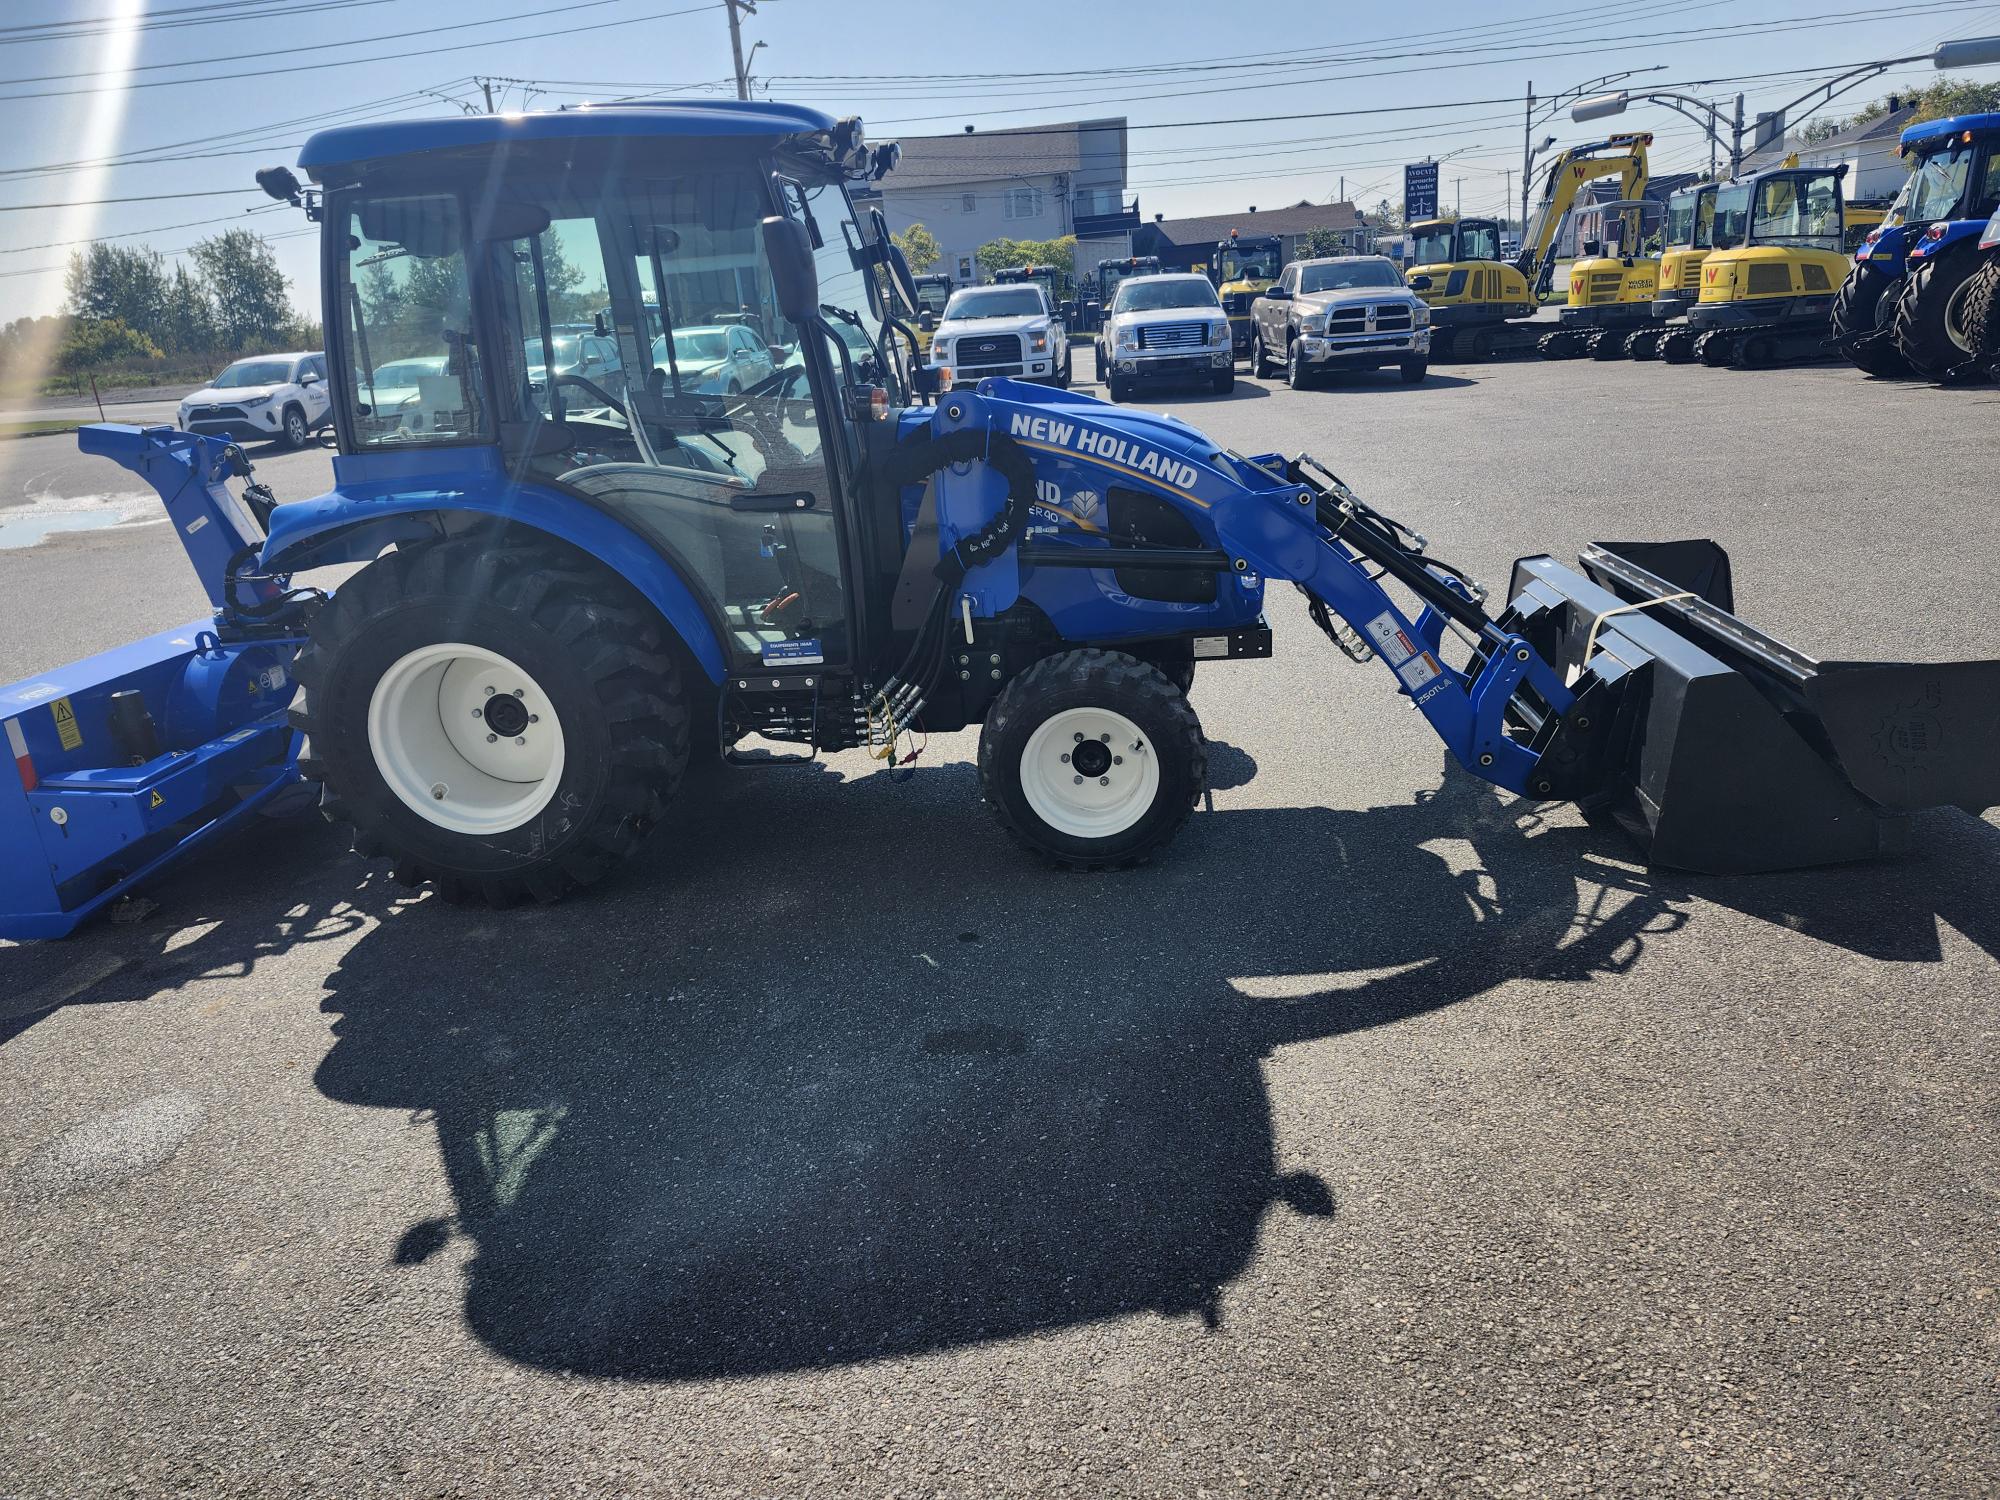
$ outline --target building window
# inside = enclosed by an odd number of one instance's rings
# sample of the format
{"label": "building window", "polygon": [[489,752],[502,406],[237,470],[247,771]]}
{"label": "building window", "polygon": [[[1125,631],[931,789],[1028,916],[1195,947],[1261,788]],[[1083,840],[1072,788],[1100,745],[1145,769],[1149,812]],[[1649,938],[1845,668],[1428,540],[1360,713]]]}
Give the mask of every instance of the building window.
{"label": "building window", "polygon": [[1042,191],[1038,188],[1011,188],[1004,194],[1004,217],[1009,220],[1035,219],[1042,216]]}
{"label": "building window", "polygon": [[969,193],[961,194],[961,210],[968,214],[976,211],[977,205],[976,195]]}
{"label": "building window", "polygon": [[958,264],[957,280],[962,283],[970,283],[973,279],[973,257],[966,255],[962,255],[957,258]]}

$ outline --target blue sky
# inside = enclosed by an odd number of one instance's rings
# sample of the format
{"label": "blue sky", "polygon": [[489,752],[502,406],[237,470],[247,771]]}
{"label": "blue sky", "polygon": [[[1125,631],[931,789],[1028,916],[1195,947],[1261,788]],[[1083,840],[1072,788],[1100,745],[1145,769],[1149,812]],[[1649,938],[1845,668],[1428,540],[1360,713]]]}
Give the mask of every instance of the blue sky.
{"label": "blue sky", "polygon": [[[1440,0],[1420,8],[1271,0],[1247,7],[1174,0],[863,6],[848,0],[764,0],[743,26],[761,93],[863,116],[874,139],[1123,113],[1138,127],[1131,135],[1131,183],[1146,213],[1222,212],[1346,194],[1367,206],[1400,195],[1400,162],[1450,154],[1441,171],[1444,203],[1496,212],[1509,183],[1518,202],[1525,88],[1546,96],[1618,69],[1654,69],[1629,85],[1677,85],[1710,98],[1746,93],[1749,112],[1785,103],[1827,74],[1873,59],[1920,53],[1947,37],[2000,33],[2000,3],[1833,0],[1812,8],[1763,0],[1698,0],[1666,8],[1551,0],[1501,7]],[[250,178],[256,167],[289,159],[315,125],[485,106],[474,75],[496,76],[496,104],[539,108],[639,94],[728,94],[731,62],[723,8],[689,0],[384,0],[13,0],[0,20],[0,320],[57,309],[69,241],[109,234],[171,252],[240,221],[272,236],[301,306],[317,307],[316,265],[303,218],[260,197]],[[1657,132],[1655,172],[1707,165],[1708,149],[1694,124],[1651,107],[1624,119]],[[1937,74],[1918,64],[1863,85],[1829,108],[1834,112]],[[1562,114],[1535,133],[1575,142],[1612,126],[1574,126]],[[128,165],[81,165],[135,153],[175,159]],[[73,34],[41,39],[24,28],[62,22]],[[153,200],[83,205],[78,200],[144,197]]]}

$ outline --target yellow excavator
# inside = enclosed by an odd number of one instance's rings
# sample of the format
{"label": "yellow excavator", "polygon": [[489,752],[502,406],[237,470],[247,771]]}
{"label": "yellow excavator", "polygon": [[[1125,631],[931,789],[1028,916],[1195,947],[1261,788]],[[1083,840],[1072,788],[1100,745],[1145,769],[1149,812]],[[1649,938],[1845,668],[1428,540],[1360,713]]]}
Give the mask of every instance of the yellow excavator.
{"label": "yellow excavator", "polygon": [[1432,308],[1432,361],[1453,357],[1473,359],[1537,347],[1536,330],[1522,325],[1533,318],[1552,272],[1557,232],[1585,182],[1615,175],[1620,178],[1622,198],[1641,195],[1648,177],[1647,154],[1651,134],[1623,134],[1562,150],[1544,172],[1542,200],[1523,235],[1520,254],[1508,262],[1499,255],[1501,227],[1492,219],[1425,220],[1409,226],[1415,257],[1408,284]]}
{"label": "yellow excavator", "polygon": [[1703,264],[1700,296],[1687,315],[1696,335],[1693,357],[1710,366],[1765,367],[1790,360],[1828,357],[1833,303],[1851,259],[1845,245],[1843,182],[1848,168],[1843,164],[1830,168],[1778,168],[1724,185],[1717,193],[1713,251]]}
{"label": "yellow excavator", "polygon": [[1650,307],[1652,326],[1626,334],[1623,352],[1629,357],[1642,360],[1656,357],[1679,363],[1691,358],[1695,332],[1683,320],[1699,295],[1703,263],[1714,248],[1713,235],[1716,197],[1720,184],[1710,182],[1671,194],[1667,201],[1656,290]]}

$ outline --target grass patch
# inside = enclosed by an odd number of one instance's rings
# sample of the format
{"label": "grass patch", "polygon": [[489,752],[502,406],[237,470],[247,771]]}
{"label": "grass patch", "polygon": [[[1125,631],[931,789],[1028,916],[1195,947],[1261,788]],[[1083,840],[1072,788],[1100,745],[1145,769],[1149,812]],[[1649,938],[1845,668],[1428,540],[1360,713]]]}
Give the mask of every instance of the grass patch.
{"label": "grass patch", "polygon": [[94,410],[87,418],[16,421],[0,421],[0,440],[69,433],[75,431],[84,420],[97,421]]}

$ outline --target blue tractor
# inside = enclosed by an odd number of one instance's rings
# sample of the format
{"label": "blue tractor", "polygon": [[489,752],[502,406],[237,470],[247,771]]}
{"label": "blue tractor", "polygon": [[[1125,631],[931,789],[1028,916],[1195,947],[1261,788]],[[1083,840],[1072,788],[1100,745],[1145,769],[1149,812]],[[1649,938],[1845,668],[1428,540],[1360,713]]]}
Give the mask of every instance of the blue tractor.
{"label": "blue tractor", "polygon": [[[848,189],[894,169],[896,147],[867,145],[858,121],[775,104],[700,102],[343,126],[312,137],[298,165],[259,178],[318,222],[338,456],[329,493],[277,504],[231,443],[163,428],[89,426],[79,442],[153,485],[215,607],[208,618],[0,691],[13,772],[0,778],[0,936],[54,937],[237,823],[302,791],[352,830],[356,851],[455,900],[554,900],[607,874],[656,824],[697,754],[755,773],[838,749],[902,761],[913,735],[979,725],[979,782],[1000,828],[1037,857],[1072,868],[1130,865],[1165,847],[1203,793],[1208,750],[1187,690],[1194,674],[1270,654],[1266,586],[1290,581],[1339,652],[1378,667],[1470,773],[1529,799],[1572,799],[1625,827],[1656,863],[1739,872],[1869,856],[1896,844],[1913,808],[2000,800],[2000,664],[1820,664],[1735,618],[1727,555],[1711,541],[1591,545],[1575,568],[1543,555],[1519,562],[1505,606],[1314,458],[1232,452],[1183,422],[1004,378],[940,398],[917,388],[911,276],[877,214],[856,211]],[[580,319],[617,344],[623,377],[615,390],[534,359],[558,327]],[[356,570],[330,594],[296,579],[335,564]],[[413,360],[424,372],[390,390],[370,372]]]}
{"label": "blue tractor", "polygon": [[1954,116],[1911,126],[1900,137],[1899,150],[1913,168],[1884,221],[1854,251],[1854,263],[1833,305],[1835,343],[1852,363],[1877,376],[1917,375],[1938,381],[1967,364],[1972,355],[1966,323],[1968,287],[1982,259],[1976,244],[1988,219],[2000,205],[2000,113]]}

